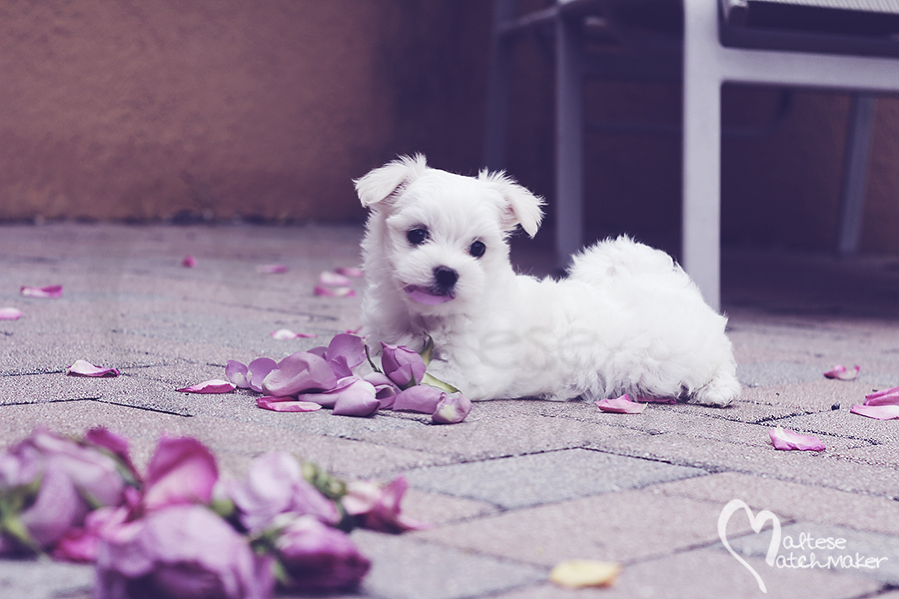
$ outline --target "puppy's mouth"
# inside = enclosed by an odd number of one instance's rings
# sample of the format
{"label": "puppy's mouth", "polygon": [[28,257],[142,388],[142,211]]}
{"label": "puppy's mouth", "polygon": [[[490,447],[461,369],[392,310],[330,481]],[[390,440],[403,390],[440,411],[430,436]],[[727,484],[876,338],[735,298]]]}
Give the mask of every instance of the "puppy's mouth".
{"label": "puppy's mouth", "polygon": [[441,291],[415,285],[406,285],[403,289],[413,301],[425,305],[433,306],[441,304],[454,299],[455,296],[449,291]]}

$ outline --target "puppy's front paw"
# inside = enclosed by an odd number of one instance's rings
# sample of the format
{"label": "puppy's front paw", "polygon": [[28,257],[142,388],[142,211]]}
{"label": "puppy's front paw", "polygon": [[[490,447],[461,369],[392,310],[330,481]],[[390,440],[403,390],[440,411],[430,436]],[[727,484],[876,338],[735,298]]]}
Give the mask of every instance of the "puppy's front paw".
{"label": "puppy's front paw", "polygon": [[741,385],[735,376],[729,375],[728,376],[716,378],[698,390],[690,399],[691,402],[716,407],[725,407],[731,404],[735,399],[739,397],[741,390]]}

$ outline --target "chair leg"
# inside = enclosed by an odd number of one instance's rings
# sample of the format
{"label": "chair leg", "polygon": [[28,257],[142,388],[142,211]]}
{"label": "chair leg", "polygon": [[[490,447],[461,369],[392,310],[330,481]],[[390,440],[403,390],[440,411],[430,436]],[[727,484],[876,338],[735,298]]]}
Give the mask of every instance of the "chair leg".
{"label": "chair leg", "polygon": [[867,171],[874,112],[875,98],[867,94],[856,94],[853,98],[850,110],[841,194],[841,214],[837,253],[842,256],[854,255],[858,249],[863,219]]}
{"label": "chair leg", "polygon": [[583,80],[578,39],[579,33],[571,22],[559,16],[556,21],[556,133],[555,142],[556,212],[556,248],[558,265],[563,268],[567,266],[571,255],[581,248],[584,239],[583,228]]}
{"label": "chair leg", "polygon": [[720,310],[720,206],[721,184],[721,87],[720,66],[717,62],[718,41],[716,3],[705,0],[684,0],[685,28],[683,111],[683,135],[682,264],[701,291],[707,303],[716,310]]}
{"label": "chair leg", "polygon": [[492,170],[502,170],[505,166],[505,150],[508,132],[509,106],[511,99],[511,44],[509,39],[504,39],[500,31],[501,25],[514,19],[515,13],[515,0],[495,0],[494,5],[493,25],[494,29],[488,78],[487,99],[486,98],[487,110],[485,127],[484,156],[485,165]]}

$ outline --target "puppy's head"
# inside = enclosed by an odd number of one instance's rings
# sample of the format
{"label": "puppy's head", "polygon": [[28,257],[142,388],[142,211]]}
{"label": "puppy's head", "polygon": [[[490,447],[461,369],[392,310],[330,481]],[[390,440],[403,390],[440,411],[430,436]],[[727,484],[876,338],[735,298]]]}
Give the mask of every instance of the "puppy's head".
{"label": "puppy's head", "polygon": [[489,290],[494,277],[510,269],[506,236],[519,225],[533,238],[542,218],[542,200],[503,174],[483,171],[476,177],[466,177],[427,167],[424,156],[403,157],[372,171],[354,182],[362,205],[371,209],[365,246],[367,271],[400,294],[412,309],[424,313],[444,313],[470,308]]}

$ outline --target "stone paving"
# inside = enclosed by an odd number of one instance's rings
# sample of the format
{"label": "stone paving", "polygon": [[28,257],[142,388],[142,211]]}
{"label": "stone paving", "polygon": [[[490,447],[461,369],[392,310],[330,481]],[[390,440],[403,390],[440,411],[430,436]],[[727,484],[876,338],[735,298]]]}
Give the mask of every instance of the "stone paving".
{"label": "stone paving", "polygon": [[[38,424],[69,434],[102,424],[132,439],[137,463],[145,465],[161,433],[195,436],[214,450],[226,475],[239,476],[253,456],[273,449],[292,451],[347,478],[392,477],[403,472],[411,484],[404,511],[435,528],[396,536],[356,530],[352,537],[374,565],[358,595],[377,599],[736,598],[816,596],[822,599],[899,598],[899,425],[848,413],[870,391],[899,385],[899,259],[870,258],[845,261],[796,253],[731,251],[724,258],[724,299],[745,393],[733,407],[720,409],[689,405],[651,405],[640,415],[606,414],[587,402],[502,401],[478,403],[462,425],[436,426],[420,415],[386,412],[370,418],[331,416],[330,411],[288,415],[258,409],[250,392],[195,396],[175,389],[223,375],[226,360],[284,356],[359,326],[359,298],[320,298],[311,293],[320,271],[358,264],[359,226],[262,227],[245,225],[181,227],[67,224],[0,227],[0,306],[16,306],[25,313],[18,321],[0,321],[0,440],[5,445],[26,436]],[[89,598],[92,568],[42,561],[0,561],[0,597],[21,598]],[[618,561],[624,568],[613,587],[572,591],[548,583],[549,568],[571,557]],[[742,509],[724,522],[732,556],[718,534],[719,513],[734,498],[775,514],[783,530],[775,564],[764,560],[773,536],[770,521],[758,534]],[[822,453],[775,451],[768,441],[768,429],[778,425],[818,436],[828,448]],[[110,380],[66,377],[63,370],[77,359],[121,369],[124,375]],[[550,259],[538,250],[515,248],[523,270],[545,272]],[[21,298],[20,285],[64,285],[60,299]],[[825,380],[821,373],[839,363],[862,366],[855,381]],[[273,340],[268,333],[280,327],[319,335],[318,339]],[[800,539],[843,539],[844,552],[818,550]],[[849,554],[838,566],[802,568],[795,565],[814,552],[819,562]],[[289,266],[285,274],[261,275],[255,267],[275,262]],[[197,258],[196,268],[180,266],[186,253]],[[748,565],[765,582],[765,595]]]}

